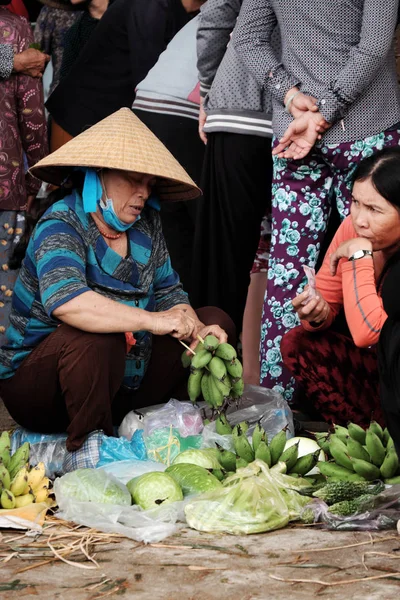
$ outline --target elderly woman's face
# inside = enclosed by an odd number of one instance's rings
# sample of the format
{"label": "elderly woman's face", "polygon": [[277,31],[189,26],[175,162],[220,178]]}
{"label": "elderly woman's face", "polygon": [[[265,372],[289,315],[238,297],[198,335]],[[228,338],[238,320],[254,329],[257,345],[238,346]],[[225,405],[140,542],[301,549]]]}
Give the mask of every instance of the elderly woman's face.
{"label": "elderly woman's face", "polygon": [[367,238],[371,242],[374,251],[391,249],[400,246],[400,213],[398,209],[379,194],[373,185],[371,179],[369,178],[363,181],[358,181],[354,183],[351,210],[351,216],[354,227],[358,237]]}
{"label": "elderly woman's face", "polygon": [[156,177],[142,173],[121,171],[115,170],[105,170],[103,173],[103,180],[106,190],[107,196],[113,200],[114,209],[119,219],[125,223],[134,223],[144,207],[147,200],[151,194],[153,188],[156,183]]}

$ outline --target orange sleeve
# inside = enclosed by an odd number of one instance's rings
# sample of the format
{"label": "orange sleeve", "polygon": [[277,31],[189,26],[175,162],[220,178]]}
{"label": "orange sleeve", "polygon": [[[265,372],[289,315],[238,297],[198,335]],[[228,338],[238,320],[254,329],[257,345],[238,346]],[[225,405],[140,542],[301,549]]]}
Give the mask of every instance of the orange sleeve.
{"label": "orange sleeve", "polygon": [[356,237],[356,233],[352,225],[351,217],[347,217],[340,226],[334,237],[325,257],[322,265],[316,276],[316,286],[321,295],[328,303],[331,309],[330,317],[317,329],[305,321],[301,321],[303,326],[307,331],[319,331],[329,328],[342,307],[344,307],[347,323],[355,345],[359,347],[367,347],[377,343],[383,325],[387,318],[387,314],[384,310],[382,301],[377,292],[376,288],[374,264],[369,256],[355,261],[349,261],[343,257],[339,262],[335,277],[331,275],[329,265],[330,257],[343,242]]}

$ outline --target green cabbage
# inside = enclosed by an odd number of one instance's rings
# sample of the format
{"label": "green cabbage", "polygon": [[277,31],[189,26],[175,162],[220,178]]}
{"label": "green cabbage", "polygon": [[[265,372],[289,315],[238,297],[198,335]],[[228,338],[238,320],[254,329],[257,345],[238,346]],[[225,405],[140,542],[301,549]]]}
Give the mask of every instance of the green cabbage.
{"label": "green cabbage", "polygon": [[183,494],[181,488],[171,476],[162,472],[151,472],[132,479],[127,483],[127,487],[132,496],[133,502],[145,510],[156,508],[163,504],[167,504],[178,501],[183,500]]}
{"label": "green cabbage", "polygon": [[183,452],[179,454],[173,461],[173,465],[179,464],[186,463],[197,465],[206,469],[213,469],[220,470],[221,466],[218,460],[218,450],[209,448],[207,449],[190,449]]}
{"label": "green cabbage", "polygon": [[128,505],[132,503],[130,494],[126,486],[115,478],[111,476],[101,469],[80,469],[66,474],[58,480],[57,490],[63,495],[68,498],[73,498],[79,501],[105,504]]}
{"label": "green cabbage", "polygon": [[182,463],[180,464],[174,464],[167,468],[165,472],[172,476],[182,489],[184,495],[199,494],[214,489],[223,487],[222,485],[216,477],[206,469],[197,465]]}

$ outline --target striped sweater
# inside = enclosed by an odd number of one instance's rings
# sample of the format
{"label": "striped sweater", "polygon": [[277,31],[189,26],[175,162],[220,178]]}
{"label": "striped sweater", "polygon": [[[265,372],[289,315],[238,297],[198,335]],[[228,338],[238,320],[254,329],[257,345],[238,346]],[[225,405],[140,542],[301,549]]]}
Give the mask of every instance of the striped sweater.
{"label": "striped sweater", "polygon": [[[230,42],[230,36],[235,27],[237,18],[241,8],[242,0],[208,0],[201,8],[200,21],[197,36],[197,64],[200,82],[200,95],[205,98],[204,103],[207,119],[203,130],[207,133],[222,131],[236,133],[257,135],[272,138],[272,103],[270,94],[262,88],[247,70]],[[279,35],[277,31],[274,36],[275,50],[279,53]]]}
{"label": "striped sweater", "polygon": [[[60,322],[51,315],[55,309],[70,300],[87,291],[94,291],[115,301],[152,312],[167,310],[175,305],[188,302],[187,296],[183,291],[178,276],[172,267],[161,228],[159,212],[147,205],[141,215],[129,231],[129,255],[125,258],[114,252],[106,243],[91,217],[83,211],[82,199],[77,192],[54,204],[40,220],[29,243],[26,256],[14,289],[10,325],[6,332],[7,342],[0,350],[0,379],[12,377],[21,363],[40,342],[56,329]],[[138,343],[127,353],[124,384],[132,389],[139,387],[151,356],[151,335],[147,332],[134,332]]]}

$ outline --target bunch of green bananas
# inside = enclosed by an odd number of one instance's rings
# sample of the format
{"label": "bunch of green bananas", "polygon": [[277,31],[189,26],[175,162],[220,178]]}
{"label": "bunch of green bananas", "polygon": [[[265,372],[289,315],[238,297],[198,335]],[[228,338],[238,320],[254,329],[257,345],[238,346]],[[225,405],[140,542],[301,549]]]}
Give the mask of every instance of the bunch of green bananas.
{"label": "bunch of green bananas", "polygon": [[232,434],[235,452],[230,451],[219,448],[219,462],[226,471],[233,472],[238,468],[243,467],[256,459],[261,460],[271,467],[281,462],[282,470],[290,475],[303,476],[310,472],[317,464],[320,451],[314,452],[301,457],[298,456],[298,443],[284,450],[287,439],[286,428],[277,433],[269,443],[265,430],[257,423],[250,442],[247,436],[248,425],[245,421],[232,428],[228,422],[225,415],[220,415],[216,420],[216,431],[221,435]]}
{"label": "bunch of green bananas", "polygon": [[321,473],[331,480],[358,481],[369,481],[381,479],[388,484],[400,484],[400,465],[393,441],[387,429],[383,429],[376,421],[372,421],[366,431],[359,425],[349,422],[347,428],[338,425],[334,425],[334,433],[328,434],[316,434],[317,443],[332,460],[325,462],[317,463]]}
{"label": "bunch of green bananas", "polygon": [[243,368],[237,357],[236,350],[228,343],[220,344],[218,339],[212,335],[208,335],[198,346],[194,355],[189,356],[185,350],[182,356],[182,363],[185,368],[190,366],[190,373],[188,381],[188,392],[190,400],[194,402],[202,395],[207,404],[214,409],[220,409],[227,398],[240,398],[244,391]]}
{"label": "bunch of green bananas", "polygon": [[50,480],[45,475],[45,466],[42,462],[30,469],[28,465],[30,447],[27,441],[19,447],[13,455],[10,454],[10,439],[8,431],[3,431],[0,437],[0,504],[3,509],[11,509],[24,507],[34,502],[47,502],[50,492]]}

